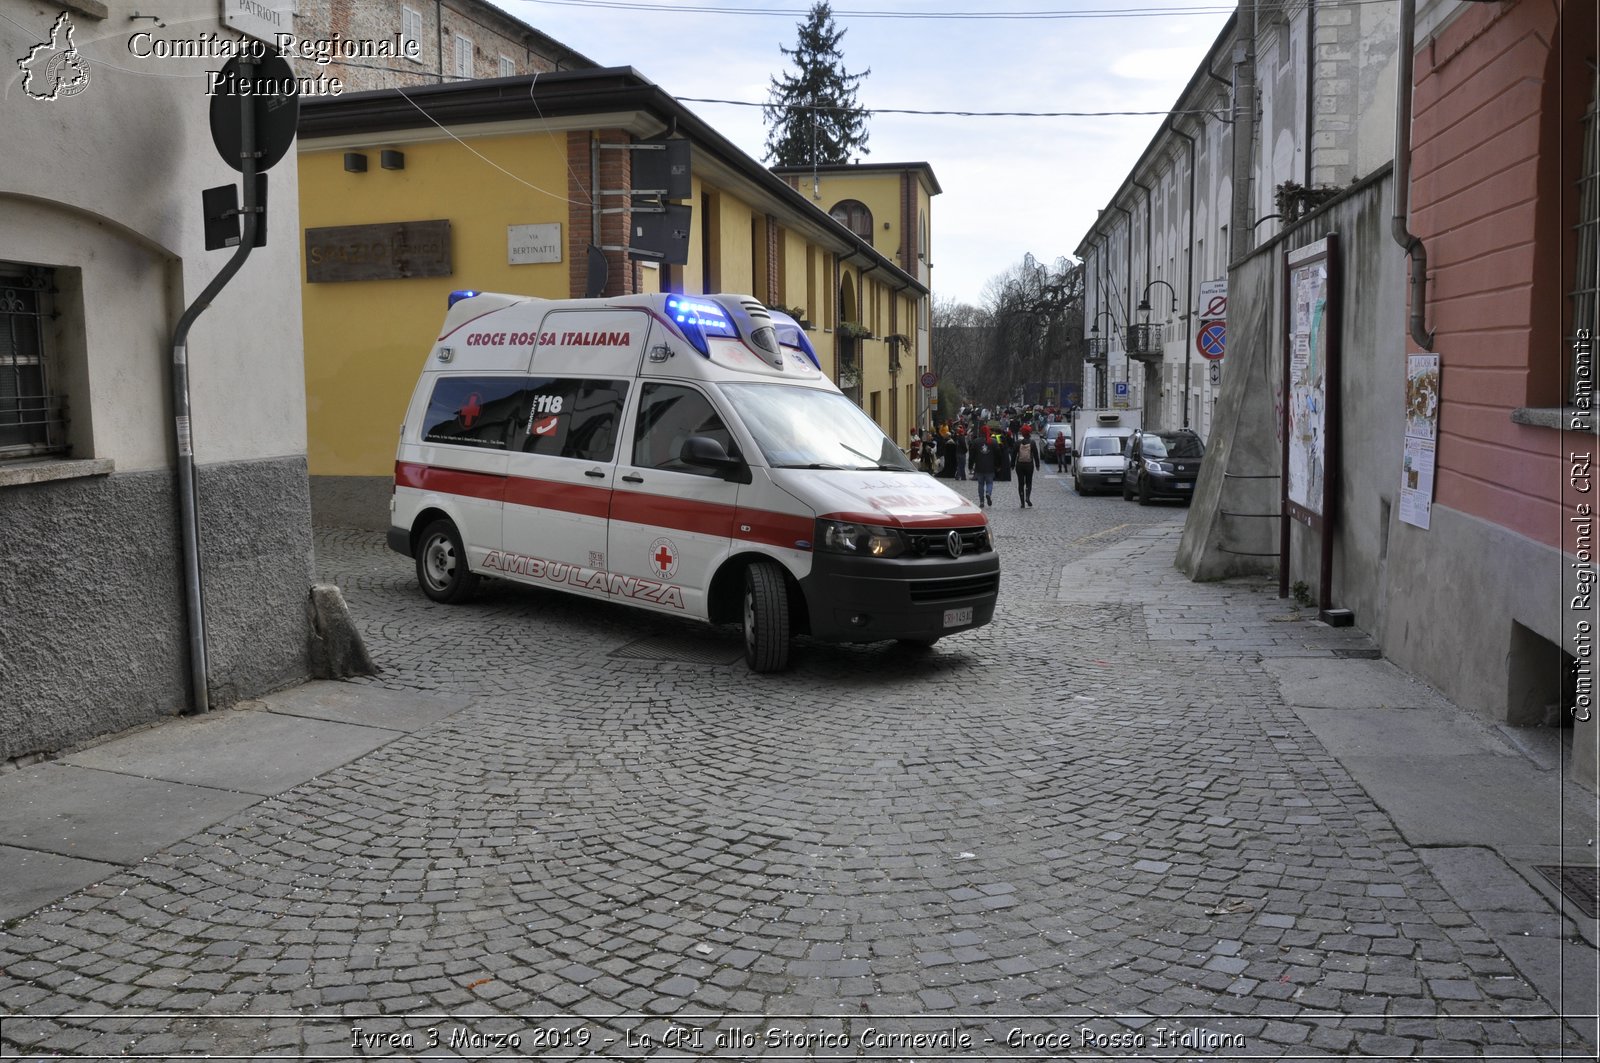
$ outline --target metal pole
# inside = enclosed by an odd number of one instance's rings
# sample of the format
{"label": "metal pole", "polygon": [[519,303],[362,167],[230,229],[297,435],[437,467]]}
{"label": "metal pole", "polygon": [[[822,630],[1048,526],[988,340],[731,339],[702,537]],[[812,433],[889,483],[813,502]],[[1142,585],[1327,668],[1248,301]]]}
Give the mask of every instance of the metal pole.
{"label": "metal pole", "polygon": [[1190,428],[1189,410],[1191,385],[1191,363],[1193,351],[1193,323],[1198,303],[1198,292],[1193,277],[1194,240],[1196,199],[1196,139],[1178,128],[1176,118],[1171,118],[1168,126],[1174,134],[1183,138],[1187,142],[1188,150],[1189,189],[1188,234],[1185,276],[1186,283],[1185,306],[1184,385],[1183,417],[1182,428]]}
{"label": "metal pole", "polygon": [[[176,477],[180,503],[192,697],[191,711],[197,714],[209,711],[209,677],[200,557],[200,540],[190,412],[187,336],[194,322],[242,266],[254,247],[258,223],[258,186],[254,96],[241,93],[240,148],[243,183],[242,206],[243,225],[240,244],[233,257],[186,310],[177,324],[172,344],[174,431],[177,453]],[[247,57],[241,59],[239,75],[242,80],[253,80],[256,64]]]}

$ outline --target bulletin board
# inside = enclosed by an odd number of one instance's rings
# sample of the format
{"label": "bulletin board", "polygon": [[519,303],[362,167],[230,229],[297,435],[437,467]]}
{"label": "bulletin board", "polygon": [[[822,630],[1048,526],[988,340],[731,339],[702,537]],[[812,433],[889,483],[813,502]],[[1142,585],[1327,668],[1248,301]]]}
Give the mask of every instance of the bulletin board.
{"label": "bulletin board", "polygon": [[1298,522],[1317,533],[1320,540],[1320,605],[1325,610],[1330,604],[1332,573],[1332,546],[1340,455],[1341,275],[1338,234],[1331,233],[1321,240],[1285,254],[1283,276],[1284,349],[1282,389],[1282,524],[1280,540],[1280,583],[1286,587],[1290,561],[1290,522]]}

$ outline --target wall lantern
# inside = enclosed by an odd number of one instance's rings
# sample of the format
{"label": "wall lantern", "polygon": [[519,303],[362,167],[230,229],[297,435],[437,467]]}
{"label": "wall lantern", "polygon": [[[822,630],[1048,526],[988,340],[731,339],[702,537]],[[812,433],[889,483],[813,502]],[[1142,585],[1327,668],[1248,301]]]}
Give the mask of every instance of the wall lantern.
{"label": "wall lantern", "polygon": [[344,171],[352,173],[362,173],[367,171],[367,159],[365,155],[357,152],[346,152],[344,156]]}

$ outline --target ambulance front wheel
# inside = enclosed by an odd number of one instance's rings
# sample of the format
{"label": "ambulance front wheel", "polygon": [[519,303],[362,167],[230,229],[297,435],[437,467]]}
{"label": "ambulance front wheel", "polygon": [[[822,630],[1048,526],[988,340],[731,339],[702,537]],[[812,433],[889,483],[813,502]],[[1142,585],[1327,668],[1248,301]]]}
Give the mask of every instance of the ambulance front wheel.
{"label": "ambulance front wheel", "polygon": [[781,567],[772,561],[755,561],[746,568],[743,602],[743,628],[746,661],[751,670],[757,672],[772,672],[782,670],[788,663],[790,636],[788,589]]}
{"label": "ambulance front wheel", "polygon": [[415,556],[419,584],[426,595],[432,600],[445,603],[456,603],[465,600],[476,588],[479,577],[468,570],[465,552],[459,533],[453,523],[447,519],[439,519],[429,524],[419,538]]}

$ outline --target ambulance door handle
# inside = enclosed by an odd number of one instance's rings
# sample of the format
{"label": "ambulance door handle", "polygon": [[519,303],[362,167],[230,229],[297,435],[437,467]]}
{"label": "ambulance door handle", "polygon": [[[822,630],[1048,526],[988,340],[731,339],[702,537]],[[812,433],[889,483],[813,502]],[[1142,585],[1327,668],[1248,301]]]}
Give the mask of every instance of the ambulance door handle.
{"label": "ambulance door handle", "polygon": [[607,475],[603,470],[597,469],[585,470],[585,475],[594,478],[603,478]]}
{"label": "ambulance door handle", "polygon": [[623,481],[631,483],[643,483],[643,477],[636,474],[629,474],[621,477]]}

